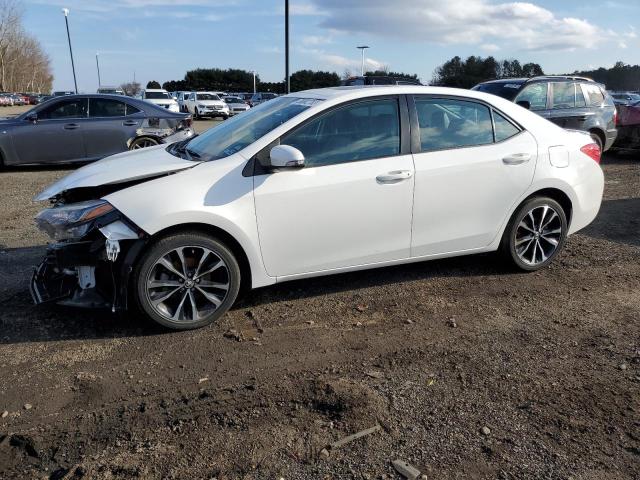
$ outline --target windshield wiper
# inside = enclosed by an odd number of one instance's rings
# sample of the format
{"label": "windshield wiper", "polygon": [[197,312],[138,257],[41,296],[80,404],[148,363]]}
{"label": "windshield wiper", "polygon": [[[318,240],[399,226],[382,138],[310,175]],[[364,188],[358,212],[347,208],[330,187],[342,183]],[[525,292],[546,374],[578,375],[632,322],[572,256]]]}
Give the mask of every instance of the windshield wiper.
{"label": "windshield wiper", "polygon": [[195,158],[200,158],[201,156],[200,154],[191,149],[189,149],[185,146],[183,148],[186,153]]}
{"label": "windshield wiper", "polygon": [[178,153],[181,158],[189,159],[190,158],[200,158],[200,154],[192,150],[187,148],[188,141],[192,139],[187,139],[189,140],[184,140],[176,143],[171,147],[172,152]]}

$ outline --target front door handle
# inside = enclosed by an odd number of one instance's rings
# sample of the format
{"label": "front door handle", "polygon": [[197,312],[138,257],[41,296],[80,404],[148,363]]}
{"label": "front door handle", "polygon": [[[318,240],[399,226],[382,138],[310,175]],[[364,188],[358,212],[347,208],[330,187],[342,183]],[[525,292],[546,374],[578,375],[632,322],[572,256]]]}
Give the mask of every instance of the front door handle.
{"label": "front door handle", "polygon": [[505,157],[502,160],[505,165],[515,165],[522,164],[528,162],[531,158],[531,154],[527,153],[515,153],[517,154],[512,154]]}
{"label": "front door handle", "polygon": [[69,130],[73,130],[78,128],[79,126],[79,124],[75,123],[64,124],[64,129]]}
{"label": "front door handle", "polygon": [[378,175],[376,178],[377,182],[385,184],[390,184],[397,183],[402,181],[407,180],[413,176],[413,172],[408,170],[399,170],[395,171],[392,171],[385,174]]}
{"label": "front door handle", "polygon": [[123,122],[124,127],[125,126],[134,126],[138,124],[138,122],[134,120],[127,120]]}

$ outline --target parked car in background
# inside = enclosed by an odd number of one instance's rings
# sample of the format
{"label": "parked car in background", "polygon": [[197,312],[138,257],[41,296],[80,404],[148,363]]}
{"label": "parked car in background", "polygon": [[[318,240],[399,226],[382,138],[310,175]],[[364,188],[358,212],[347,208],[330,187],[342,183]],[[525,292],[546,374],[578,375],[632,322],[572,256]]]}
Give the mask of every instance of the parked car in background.
{"label": "parked car in background", "polygon": [[568,132],[507,100],[480,92],[419,86],[394,87],[332,88],[304,91],[276,98],[190,140],[162,148],[120,155],[83,167],[45,189],[35,200],[56,200],[56,204],[37,215],[37,225],[56,241],[32,277],[31,288],[35,302],[58,301],[68,305],[109,307],[117,311],[136,306],[155,322],[175,330],[200,327],[218,320],[233,304],[241,287],[256,288],[289,280],[474,253],[498,251],[512,267],[529,272],[547,267],[562,249],[567,236],[587,226],[599,212],[604,184],[599,148],[585,132]]}
{"label": "parked car in background", "polygon": [[141,98],[146,101],[166,109],[172,112],[179,112],[179,107],[177,101],[172,98],[166,90],[162,89],[147,89],[142,91]]}
{"label": "parked car in background", "polygon": [[624,150],[629,149],[640,150],[640,98],[637,100],[628,100],[623,103],[617,103],[616,107],[618,111],[617,127],[618,131],[618,136],[613,148]]}
{"label": "parked car in background", "polygon": [[249,101],[250,106],[254,107],[262,103],[273,99],[278,97],[278,95],[274,93],[266,92],[258,92],[254,94],[253,93]]}
{"label": "parked car in background", "polygon": [[604,153],[613,145],[617,135],[616,125],[617,115],[613,99],[607,92],[604,86],[588,78],[572,76],[539,76],[530,78],[514,78],[489,81],[474,86],[472,90],[494,94],[525,107],[565,129],[580,130],[588,132]]}
{"label": "parked car in background", "polygon": [[227,119],[230,114],[229,107],[215,92],[191,92],[184,102],[184,104],[188,112],[192,114],[195,120],[202,117],[218,118]]}
{"label": "parked car in background", "polygon": [[0,127],[4,133],[0,138],[0,165],[12,165],[81,162],[93,161],[119,152],[187,139],[194,135],[189,115],[171,112],[150,103],[118,95],[91,94],[55,97],[14,118],[0,120]]}
{"label": "parked car in background", "polygon": [[241,113],[251,108],[243,99],[237,96],[228,96],[223,99],[229,108],[229,115],[231,116],[236,114]]}
{"label": "parked car in background", "polygon": [[341,82],[341,85],[346,86],[376,85],[422,85],[419,80],[409,77],[402,77],[374,75],[366,75],[364,76],[353,76]]}
{"label": "parked car in background", "polygon": [[124,91],[121,88],[112,86],[100,86],[97,91],[97,93],[102,94],[121,95],[125,95]]}
{"label": "parked car in background", "polygon": [[76,93],[73,91],[55,91],[51,94],[54,96],[62,96],[69,95],[73,95]]}
{"label": "parked car in background", "polygon": [[187,113],[186,112],[188,111],[186,105],[186,100],[191,92],[192,91],[180,91],[178,92],[177,93],[177,100],[176,98],[179,107],[179,111]]}
{"label": "parked car in background", "polygon": [[625,105],[640,102],[640,94],[635,93],[631,92],[609,92],[614,101],[615,104],[621,104]]}
{"label": "parked car in background", "polygon": [[22,96],[17,94],[12,94],[11,97],[13,101],[13,105],[20,106],[27,105],[28,101]]}
{"label": "parked car in background", "polygon": [[12,94],[4,93],[0,93],[0,105],[3,106],[12,106],[13,104],[13,99],[11,95]]}

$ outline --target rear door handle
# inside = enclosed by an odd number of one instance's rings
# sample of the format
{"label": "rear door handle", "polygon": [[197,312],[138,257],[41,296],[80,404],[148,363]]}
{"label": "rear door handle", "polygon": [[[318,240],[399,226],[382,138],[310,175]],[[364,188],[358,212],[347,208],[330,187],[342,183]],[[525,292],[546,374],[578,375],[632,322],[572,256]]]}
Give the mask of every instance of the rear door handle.
{"label": "rear door handle", "polygon": [[402,181],[407,180],[413,176],[413,172],[408,170],[399,170],[395,171],[392,171],[385,174],[378,175],[376,178],[377,182],[385,184],[390,184],[397,183]]}
{"label": "rear door handle", "polygon": [[505,165],[515,165],[522,164],[528,162],[531,158],[531,154],[527,153],[515,153],[517,154],[512,154],[505,157],[502,160]]}
{"label": "rear door handle", "polygon": [[134,126],[138,124],[138,121],[132,120],[127,120],[123,122],[124,127],[125,126]]}
{"label": "rear door handle", "polygon": [[64,124],[64,129],[69,130],[73,130],[78,128],[79,126],[79,124],[75,123]]}

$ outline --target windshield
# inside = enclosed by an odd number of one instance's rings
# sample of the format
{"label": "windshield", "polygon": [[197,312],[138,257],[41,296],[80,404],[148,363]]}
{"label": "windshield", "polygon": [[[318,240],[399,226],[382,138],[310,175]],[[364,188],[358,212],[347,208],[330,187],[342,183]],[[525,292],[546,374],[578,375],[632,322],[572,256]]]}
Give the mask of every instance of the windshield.
{"label": "windshield", "polygon": [[223,100],[227,103],[243,103],[245,102],[241,99],[237,97],[227,97]]}
{"label": "windshield", "polygon": [[276,94],[272,93],[264,93],[263,95],[262,93],[262,98],[267,100],[276,98],[277,96]]}
{"label": "windshield", "polygon": [[219,96],[214,94],[206,93],[197,93],[197,99],[200,100],[220,100]]}
{"label": "windshield", "polygon": [[241,150],[321,100],[290,97],[280,97],[269,102],[262,104],[228,120],[216,127],[212,128],[188,142],[186,149],[197,159],[207,161],[227,157]]}
{"label": "windshield", "polygon": [[514,82],[513,83],[505,82],[496,82],[494,83],[487,83],[476,85],[472,90],[479,91],[496,95],[511,101],[513,100],[521,88],[522,84]]}
{"label": "windshield", "polygon": [[145,94],[145,99],[169,99],[169,96],[167,92],[152,92],[146,91]]}

